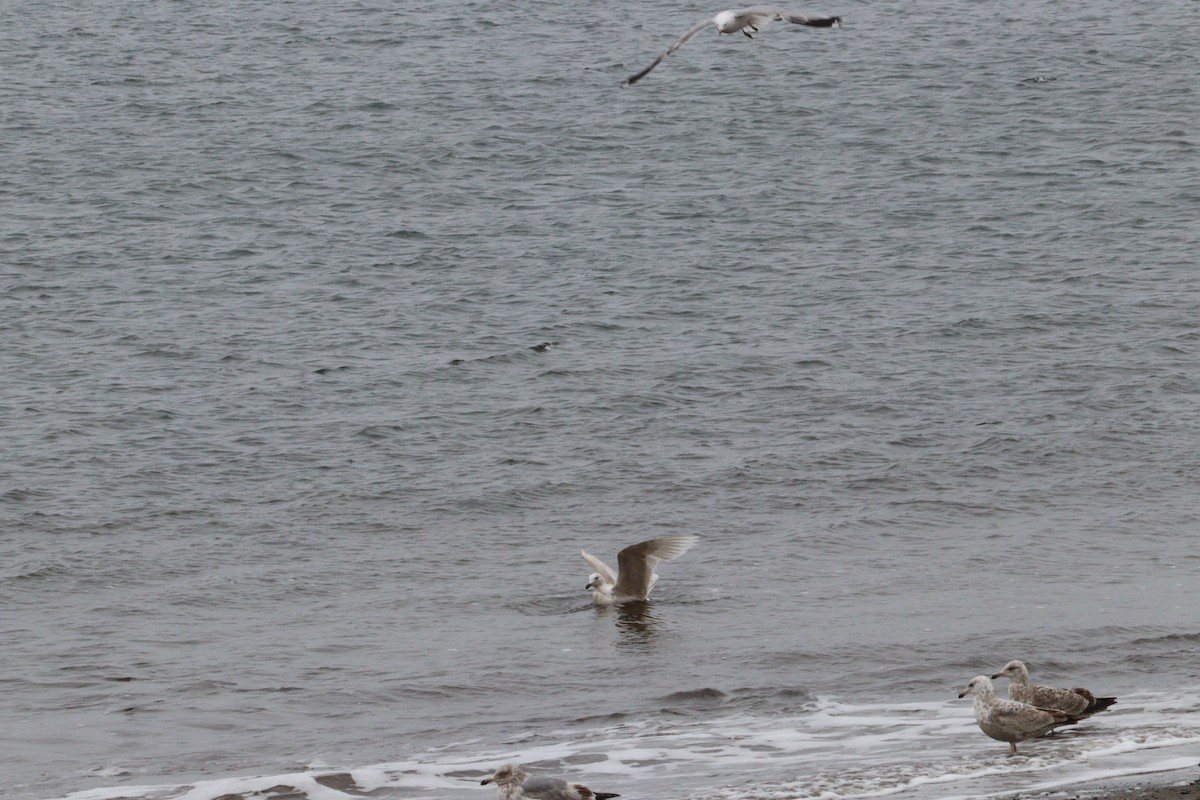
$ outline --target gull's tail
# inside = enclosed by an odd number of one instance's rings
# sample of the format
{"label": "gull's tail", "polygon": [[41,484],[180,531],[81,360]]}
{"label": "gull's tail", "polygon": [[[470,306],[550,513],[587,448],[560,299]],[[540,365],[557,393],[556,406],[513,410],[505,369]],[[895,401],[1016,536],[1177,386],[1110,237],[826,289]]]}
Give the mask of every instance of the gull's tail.
{"label": "gull's tail", "polygon": [[1083,697],[1088,701],[1088,705],[1081,714],[1088,715],[1104,711],[1117,702],[1117,697],[1096,697],[1088,690],[1083,688],[1075,687],[1071,691]]}

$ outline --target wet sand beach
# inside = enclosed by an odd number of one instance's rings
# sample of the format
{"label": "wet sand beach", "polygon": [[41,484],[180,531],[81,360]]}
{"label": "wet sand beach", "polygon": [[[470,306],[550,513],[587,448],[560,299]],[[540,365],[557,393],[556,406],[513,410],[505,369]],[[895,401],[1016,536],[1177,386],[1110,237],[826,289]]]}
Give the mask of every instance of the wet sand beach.
{"label": "wet sand beach", "polygon": [[1014,800],[1032,800],[1037,797],[1058,800],[1195,800],[1200,797],[1200,765],[1189,769],[1144,775],[1113,781],[1104,781],[1091,786],[1075,787],[1068,791],[1045,793],[1019,793],[1013,796]]}

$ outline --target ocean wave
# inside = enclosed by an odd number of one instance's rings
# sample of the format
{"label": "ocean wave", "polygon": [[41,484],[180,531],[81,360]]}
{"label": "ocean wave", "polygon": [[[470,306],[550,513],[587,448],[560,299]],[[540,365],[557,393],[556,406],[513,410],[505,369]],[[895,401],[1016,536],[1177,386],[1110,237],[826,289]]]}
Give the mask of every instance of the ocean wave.
{"label": "ocean wave", "polygon": [[[398,796],[415,800],[451,800],[479,792],[478,779],[500,763],[520,762],[533,772],[544,771],[611,786],[622,794],[703,800],[786,800],[863,797],[979,798],[1019,791],[1044,791],[1105,779],[1192,766],[1200,749],[1200,708],[1194,690],[1168,694],[1144,694],[1124,697],[1114,711],[1093,717],[1075,729],[1024,744],[1020,756],[1009,759],[1006,747],[982,735],[975,725],[969,703],[945,702],[858,704],[819,697],[797,715],[767,717],[749,714],[700,719],[608,720],[607,724],[543,731],[499,749],[471,741],[445,745],[401,761],[358,767],[338,767],[314,763],[300,773],[220,778],[179,785],[117,786],[70,793],[61,800],[348,800],[368,795]],[[662,702],[690,704],[722,703],[759,690],[722,691],[704,688],[671,693]]]}

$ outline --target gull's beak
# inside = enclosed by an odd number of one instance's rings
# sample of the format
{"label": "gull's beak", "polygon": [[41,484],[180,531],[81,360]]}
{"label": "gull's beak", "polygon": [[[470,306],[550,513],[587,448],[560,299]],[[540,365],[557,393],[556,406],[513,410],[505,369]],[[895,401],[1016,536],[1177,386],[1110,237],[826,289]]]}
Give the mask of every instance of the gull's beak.
{"label": "gull's beak", "polygon": [[494,780],[494,776],[490,776],[480,781],[481,785],[485,785],[490,783]]}
{"label": "gull's beak", "polygon": [[958,694],[958,698],[960,698],[960,699],[964,697],[969,693],[970,689],[968,688],[969,689],[965,689]]}
{"label": "gull's beak", "polygon": [[592,589],[592,583],[591,585],[590,583],[585,586],[585,591],[588,591]]}
{"label": "gull's beak", "polygon": [[991,675],[991,679],[995,680],[999,678],[1004,677],[1005,673],[1004,672],[1001,672]]}

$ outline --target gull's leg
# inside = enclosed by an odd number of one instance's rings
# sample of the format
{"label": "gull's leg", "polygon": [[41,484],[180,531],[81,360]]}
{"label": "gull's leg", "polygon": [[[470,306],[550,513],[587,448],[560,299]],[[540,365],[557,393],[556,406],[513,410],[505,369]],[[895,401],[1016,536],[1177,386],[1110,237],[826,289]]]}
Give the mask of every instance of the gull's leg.
{"label": "gull's leg", "polygon": [[752,24],[748,24],[748,28],[749,26],[755,33],[759,32],[759,29]]}
{"label": "gull's leg", "polygon": [[1017,755],[1017,748],[1015,742],[1010,742],[1010,751],[1007,757],[1011,757]]}
{"label": "gull's leg", "polygon": [[749,32],[748,34],[744,28],[740,31],[748,38],[754,39],[753,38],[753,37]]}

